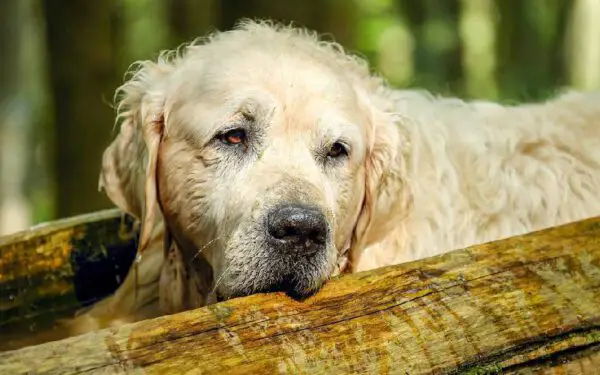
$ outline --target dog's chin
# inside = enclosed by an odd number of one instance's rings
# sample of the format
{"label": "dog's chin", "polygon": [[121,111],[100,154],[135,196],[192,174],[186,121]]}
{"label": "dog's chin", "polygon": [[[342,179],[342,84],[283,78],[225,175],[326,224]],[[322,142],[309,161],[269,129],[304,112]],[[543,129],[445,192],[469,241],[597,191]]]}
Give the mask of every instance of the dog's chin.
{"label": "dog's chin", "polygon": [[222,271],[217,274],[213,275],[217,283],[216,292],[218,300],[225,300],[247,296],[260,293],[282,292],[295,299],[302,300],[317,293],[332,275],[336,267],[336,252],[330,243],[326,248],[314,253],[305,254],[290,250],[286,251],[272,247],[265,243],[252,249],[230,248],[227,253],[237,255],[228,257],[222,266]]}
{"label": "dog's chin", "polygon": [[262,293],[283,292],[292,298],[299,300],[302,300],[311,296],[318,292],[324,284],[325,280],[317,279],[319,280],[306,280],[306,282],[295,282],[286,278],[282,281],[273,283],[261,290],[257,290],[256,293]]}
{"label": "dog's chin", "polygon": [[217,292],[216,297],[217,301],[220,302],[235,298],[238,298],[260,293],[270,293],[281,292],[296,300],[303,300],[317,293],[325,282],[325,281],[320,282],[317,286],[309,288],[303,288],[289,282],[284,281],[260,288],[252,289],[242,288],[229,290],[221,292]]}
{"label": "dog's chin", "polygon": [[259,280],[251,280],[254,282],[246,284],[244,283],[239,283],[234,286],[217,290],[216,297],[219,302],[234,298],[245,297],[253,294],[264,293],[282,292],[296,300],[303,300],[315,294],[320,290],[327,280],[327,276],[317,276],[295,275],[283,275],[279,277],[266,277]]}

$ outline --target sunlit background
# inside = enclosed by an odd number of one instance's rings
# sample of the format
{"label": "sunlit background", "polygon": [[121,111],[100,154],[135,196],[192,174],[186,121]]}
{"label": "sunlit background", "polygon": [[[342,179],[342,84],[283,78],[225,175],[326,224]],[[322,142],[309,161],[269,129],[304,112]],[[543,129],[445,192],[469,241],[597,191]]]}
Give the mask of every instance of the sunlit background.
{"label": "sunlit background", "polygon": [[468,98],[488,98],[508,103],[542,99],[567,86],[585,90],[598,89],[600,82],[600,0],[222,0],[0,0],[0,194],[0,235],[17,231],[39,222],[110,207],[110,203],[97,189],[101,153],[113,137],[114,111],[111,106],[113,93],[131,62],[155,57],[160,49],[173,48],[211,30],[230,28],[240,17],[257,17],[288,21],[317,30],[365,57],[396,87],[417,87]]}

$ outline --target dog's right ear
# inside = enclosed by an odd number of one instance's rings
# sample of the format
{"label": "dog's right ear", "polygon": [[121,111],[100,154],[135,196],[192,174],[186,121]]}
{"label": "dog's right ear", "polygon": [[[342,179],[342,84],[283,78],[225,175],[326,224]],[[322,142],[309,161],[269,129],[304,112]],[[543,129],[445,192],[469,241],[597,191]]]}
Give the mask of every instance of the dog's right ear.
{"label": "dog's right ear", "polygon": [[[408,214],[411,204],[411,197],[408,183],[405,178],[405,165],[408,159],[410,146],[410,141],[400,129],[399,122],[409,120],[401,119],[393,111],[386,108],[386,101],[378,98],[376,94],[358,91],[363,104],[367,111],[369,119],[366,136],[368,142],[364,168],[365,172],[365,182],[363,202],[355,225],[349,257],[349,265],[353,270],[360,261],[365,249],[379,242],[400,225],[399,220]],[[377,104],[380,100],[384,104]],[[399,218],[391,221],[390,218]]]}
{"label": "dog's right ear", "polygon": [[142,251],[148,243],[153,229],[160,215],[156,189],[156,167],[159,147],[164,127],[164,104],[167,79],[173,68],[173,64],[163,59],[156,62],[149,61],[138,63],[135,72],[127,82],[118,89],[116,94],[118,115],[117,120],[120,124],[119,134],[104,152],[102,163],[102,169],[99,185],[119,208],[141,220],[142,226],[138,251]]}

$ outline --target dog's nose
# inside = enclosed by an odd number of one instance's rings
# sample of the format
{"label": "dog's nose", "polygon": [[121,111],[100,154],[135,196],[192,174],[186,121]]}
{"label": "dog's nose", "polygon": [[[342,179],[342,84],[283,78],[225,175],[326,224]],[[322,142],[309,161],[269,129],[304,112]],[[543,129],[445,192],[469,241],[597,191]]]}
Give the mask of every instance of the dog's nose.
{"label": "dog's nose", "polygon": [[305,205],[286,205],[275,208],[268,214],[267,223],[267,231],[270,239],[276,243],[285,250],[299,252],[309,255],[313,254],[323,248],[327,240],[328,228],[325,217],[319,209]]}

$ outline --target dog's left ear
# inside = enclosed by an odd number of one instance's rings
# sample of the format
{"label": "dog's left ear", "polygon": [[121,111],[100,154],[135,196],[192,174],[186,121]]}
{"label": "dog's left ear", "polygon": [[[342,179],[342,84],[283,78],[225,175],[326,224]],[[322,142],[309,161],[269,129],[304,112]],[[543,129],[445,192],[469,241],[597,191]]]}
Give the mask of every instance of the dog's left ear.
{"label": "dog's left ear", "polygon": [[157,178],[156,174],[160,143],[163,135],[165,122],[164,102],[165,92],[164,85],[174,66],[170,62],[160,60],[156,62],[145,61],[137,64],[137,69],[129,80],[118,89],[117,96],[119,131],[116,137],[104,151],[99,184],[116,206],[141,221],[141,231],[137,254],[145,252],[144,260],[135,263],[134,272],[130,272],[114,294],[94,305],[87,311],[74,319],[71,329],[78,333],[90,327],[103,328],[115,322],[134,319],[144,306],[151,305],[157,298],[158,281],[164,258],[163,238],[166,230],[157,199]]}
{"label": "dog's left ear", "polygon": [[146,145],[147,155],[144,185],[144,193],[145,199],[142,214],[142,224],[138,249],[139,256],[148,245],[152,236],[153,229],[161,218],[157,187],[157,168],[160,144],[163,135],[164,127],[164,113],[156,108],[145,115],[150,118],[145,119],[143,129],[143,137]]}
{"label": "dog's left ear", "polygon": [[365,95],[360,95],[363,105],[367,108],[369,121],[367,129],[367,139],[368,145],[364,168],[365,172],[365,183],[363,203],[355,228],[352,241],[352,248],[350,256],[350,267],[354,264],[358,264],[363,250],[369,246],[382,240],[399,223],[393,222],[388,218],[401,216],[394,215],[395,211],[408,204],[408,190],[402,178],[405,160],[403,160],[402,149],[407,147],[403,138],[397,116],[391,111],[387,113],[380,97]]}
{"label": "dog's left ear", "polygon": [[124,211],[141,220],[141,231],[138,249],[139,254],[148,246],[154,228],[160,219],[160,210],[157,197],[157,163],[159,155],[159,148],[163,134],[165,122],[164,104],[165,100],[165,83],[173,66],[167,61],[140,63],[136,72],[117,92],[120,124],[119,134],[104,152],[100,185],[115,204]]}

